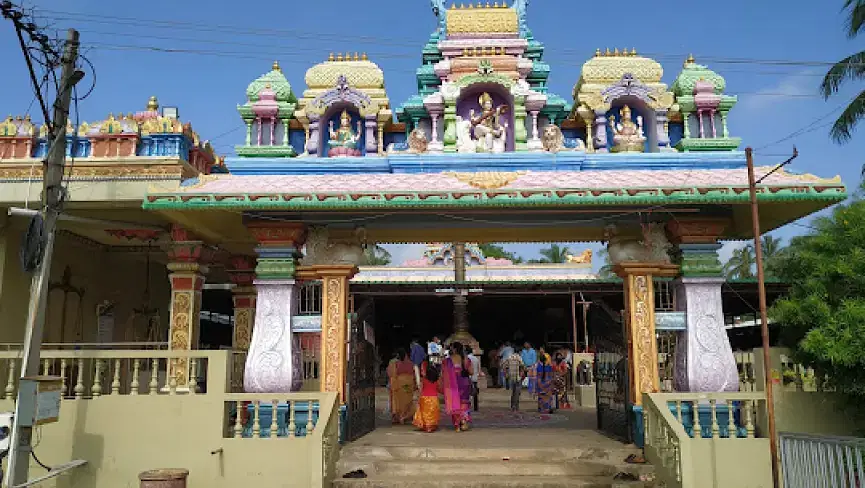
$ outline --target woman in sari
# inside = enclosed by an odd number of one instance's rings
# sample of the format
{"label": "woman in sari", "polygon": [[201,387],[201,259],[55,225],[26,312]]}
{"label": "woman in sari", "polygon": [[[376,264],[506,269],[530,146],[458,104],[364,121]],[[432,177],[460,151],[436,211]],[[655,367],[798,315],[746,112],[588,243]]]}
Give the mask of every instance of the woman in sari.
{"label": "woman in sari", "polygon": [[439,370],[435,367],[424,361],[421,366],[422,385],[418,402],[418,408],[414,416],[413,425],[419,429],[431,434],[438,429],[440,418],[440,404],[438,396],[442,389],[439,379]]}
{"label": "woman in sari", "polygon": [[445,412],[450,416],[456,432],[469,430],[471,420],[471,399],[472,385],[471,381],[472,365],[465,357],[462,344],[455,342],[450,346],[450,355],[442,362],[442,373],[443,391],[445,402]]}
{"label": "woman in sari", "polygon": [[536,367],[538,407],[538,411],[542,413],[553,413],[554,409],[554,401],[553,384],[555,375],[549,360],[549,356],[545,355],[541,355]]}
{"label": "woman in sari", "polygon": [[387,370],[390,386],[390,403],[392,420],[393,424],[403,424],[413,416],[413,406],[414,392],[416,388],[416,383],[414,371],[414,366],[404,349],[398,350],[396,359],[391,361]]}
{"label": "woman in sari", "polygon": [[555,408],[557,409],[561,408],[568,409],[570,408],[567,395],[567,379],[569,372],[569,367],[562,354],[557,352],[552,366],[554,371],[553,388],[553,392],[555,396]]}

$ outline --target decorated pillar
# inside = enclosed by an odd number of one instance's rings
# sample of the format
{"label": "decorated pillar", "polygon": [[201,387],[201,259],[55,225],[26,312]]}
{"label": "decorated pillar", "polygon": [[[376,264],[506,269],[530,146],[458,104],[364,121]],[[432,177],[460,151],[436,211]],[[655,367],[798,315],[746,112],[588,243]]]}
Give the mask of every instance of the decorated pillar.
{"label": "decorated pillar", "polygon": [[659,376],[657,356],[657,342],[655,328],[655,299],[653,277],[671,277],[677,275],[678,265],[658,263],[623,262],[614,266],[615,271],[624,281],[626,332],[626,338],[628,349],[630,389],[630,403],[635,406],[642,406],[642,393],[651,393],[659,391]]}
{"label": "decorated pillar", "polygon": [[669,148],[670,144],[668,129],[668,113],[666,109],[660,109],[655,111],[656,123],[657,145],[660,151],[665,151]]}
{"label": "decorated pillar", "polygon": [[321,370],[321,391],[338,392],[340,400],[344,402],[346,398],[345,392],[347,361],[347,343],[349,330],[348,315],[349,280],[359,271],[356,266],[349,264],[321,264],[312,266],[314,274],[322,279],[322,291]]}
{"label": "decorated pillar", "polygon": [[297,391],[302,385],[300,350],[291,331],[291,320],[296,310],[297,304],[294,280],[298,254],[306,235],[306,227],[302,224],[277,222],[249,224],[249,230],[260,244],[256,249],[258,257],[255,275],[256,303],[252,333],[244,371],[244,392],[271,393]]}
{"label": "decorated pillar", "polygon": [[607,135],[607,121],[606,112],[599,110],[595,110],[595,140],[594,148],[596,152],[608,152]]}
{"label": "decorated pillar", "polygon": [[377,153],[378,147],[376,140],[376,128],[378,124],[376,120],[376,114],[374,113],[365,116],[365,145],[366,153],[369,154]]}
{"label": "decorated pillar", "polygon": [[514,123],[515,127],[513,129],[514,133],[515,151],[527,150],[528,133],[526,123],[527,113],[525,103],[525,96],[514,96]]}
{"label": "decorated pillar", "polygon": [[444,136],[445,152],[456,152],[456,142],[457,138],[456,129],[456,100],[446,100],[444,112]]}
{"label": "decorated pillar", "polygon": [[319,155],[319,141],[320,137],[319,133],[320,119],[317,113],[312,112],[308,114],[309,120],[309,132],[307,138],[306,150],[309,155],[315,156]]}
{"label": "decorated pillar", "polygon": [[[205,263],[209,260],[210,249],[200,240],[186,229],[175,225],[170,232],[171,242],[167,249],[169,277],[171,288],[169,339],[169,351],[188,351],[198,348],[199,343],[200,325],[201,296],[207,270]],[[190,371],[188,358],[177,358],[169,360],[168,369],[169,381],[180,390],[188,388]]]}
{"label": "decorated pillar", "polygon": [[722,304],[722,287],[725,281],[722,275],[722,265],[717,254],[721,246],[717,239],[722,235],[727,222],[723,220],[697,220],[679,219],[667,225],[674,244],[678,245],[681,275],[675,282],[676,304],[678,310],[685,312],[687,329],[679,334],[674,359],[674,386],[677,391],[717,392],[739,390],[739,376],[731,345],[725,328]]}
{"label": "decorated pillar", "polygon": [[234,285],[232,292],[234,311],[234,328],[232,342],[232,349],[236,351],[248,351],[251,341],[252,333],[254,326],[254,318],[256,306],[256,290],[254,286],[255,272],[255,259],[247,256],[232,256],[230,260],[229,278]]}

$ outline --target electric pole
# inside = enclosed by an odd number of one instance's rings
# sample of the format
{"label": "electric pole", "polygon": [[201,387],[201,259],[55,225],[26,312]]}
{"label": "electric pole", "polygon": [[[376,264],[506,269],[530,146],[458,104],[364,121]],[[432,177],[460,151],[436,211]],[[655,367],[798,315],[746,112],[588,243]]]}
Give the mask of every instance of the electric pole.
{"label": "electric pole", "polygon": [[[756,188],[757,180],[755,179],[752,147],[745,149],[748,173],[754,242],[758,287],[759,305],[761,321],[762,347],[764,364],[765,388],[767,400],[767,411],[773,481],[773,487],[778,488],[780,484],[780,476],[778,462],[777,430],[776,429],[773,387],[771,371],[770,341],[767,312],[767,302],[765,288],[765,278],[763,264],[763,255]],[[761,181],[797,157],[798,153],[794,146],[793,156],[777,166],[767,174],[760,178]]]}
{"label": "electric pole", "polygon": [[[65,199],[65,190],[62,186],[65,166],[66,144],[66,128],[73,88],[85,74],[76,69],[79,44],[79,32],[69,28],[61,61],[62,69],[60,84],[54,104],[53,121],[46,121],[52,128],[49,152],[43,164],[42,220],[45,239],[41,262],[32,279],[22,363],[21,378],[39,375],[40,354],[45,318],[45,312],[57,221]],[[24,484],[28,481],[32,434],[32,420],[35,416],[34,405],[22,401],[19,388],[13,425],[5,485],[9,488]]]}

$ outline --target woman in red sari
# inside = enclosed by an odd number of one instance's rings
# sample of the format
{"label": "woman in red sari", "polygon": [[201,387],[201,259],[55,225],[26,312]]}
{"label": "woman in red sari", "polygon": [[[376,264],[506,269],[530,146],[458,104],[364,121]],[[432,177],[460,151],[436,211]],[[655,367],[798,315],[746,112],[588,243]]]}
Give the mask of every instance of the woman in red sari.
{"label": "woman in red sari", "polygon": [[442,374],[443,390],[445,401],[445,412],[450,416],[456,432],[469,430],[471,422],[471,399],[472,385],[471,381],[472,369],[471,362],[465,358],[462,344],[455,342],[450,347],[451,352],[449,357],[444,360],[442,366]]}
{"label": "woman in red sari", "polygon": [[439,379],[439,371],[435,366],[431,366],[427,361],[424,361],[421,366],[422,385],[417,409],[414,416],[413,425],[422,430],[429,433],[437,431],[440,419],[440,405],[438,396],[442,389]]}

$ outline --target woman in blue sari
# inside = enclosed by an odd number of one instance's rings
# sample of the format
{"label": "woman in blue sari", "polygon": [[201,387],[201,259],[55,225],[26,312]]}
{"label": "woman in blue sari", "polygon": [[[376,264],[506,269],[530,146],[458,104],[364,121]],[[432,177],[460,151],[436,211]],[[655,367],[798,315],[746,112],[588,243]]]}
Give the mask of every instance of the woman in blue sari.
{"label": "woman in blue sari", "polygon": [[536,377],[538,404],[538,411],[542,413],[553,413],[554,409],[554,396],[553,385],[555,377],[552,366],[550,363],[549,356],[545,355],[541,355],[536,366]]}

